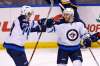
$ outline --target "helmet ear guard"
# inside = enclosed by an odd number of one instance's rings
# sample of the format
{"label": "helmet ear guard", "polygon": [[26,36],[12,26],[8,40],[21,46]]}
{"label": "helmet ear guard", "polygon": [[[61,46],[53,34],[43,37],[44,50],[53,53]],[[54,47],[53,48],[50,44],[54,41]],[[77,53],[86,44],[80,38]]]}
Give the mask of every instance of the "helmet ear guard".
{"label": "helmet ear guard", "polygon": [[25,5],[23,6],[22,6],[21,10],[21,14],[24,15],[28,15],[28,13],[32,13],[33,11],[31,6],[27,6]]}

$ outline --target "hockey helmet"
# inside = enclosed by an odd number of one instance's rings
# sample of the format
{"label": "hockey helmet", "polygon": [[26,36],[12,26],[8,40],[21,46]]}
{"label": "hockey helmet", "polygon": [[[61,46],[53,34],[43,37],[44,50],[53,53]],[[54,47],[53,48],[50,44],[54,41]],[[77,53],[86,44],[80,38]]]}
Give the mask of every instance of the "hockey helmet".
{"label": "hockey helmet", "polygon": [[28,15],[28,13],[31,13],[32,15],[33,11],[31,6],[23,5],[25,6],[22,6],[21,10],[21,14],[24,15]]}
{"label": "hockey helmet", "polygon": [[69,14],[74,16],[74,10],[71,8],[66,8],[65,10],[64,8],[63,14]]}

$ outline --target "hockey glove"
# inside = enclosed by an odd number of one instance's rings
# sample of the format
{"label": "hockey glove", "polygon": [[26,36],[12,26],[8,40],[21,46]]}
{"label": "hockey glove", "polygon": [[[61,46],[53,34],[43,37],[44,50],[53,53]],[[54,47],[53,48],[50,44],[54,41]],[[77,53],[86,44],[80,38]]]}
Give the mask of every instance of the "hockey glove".
{"label": "hockey glove", "polygon": [[91,39],[89,38],[87,38],[83,40],[83,44],[87,49],[87,47],[91,47]]}

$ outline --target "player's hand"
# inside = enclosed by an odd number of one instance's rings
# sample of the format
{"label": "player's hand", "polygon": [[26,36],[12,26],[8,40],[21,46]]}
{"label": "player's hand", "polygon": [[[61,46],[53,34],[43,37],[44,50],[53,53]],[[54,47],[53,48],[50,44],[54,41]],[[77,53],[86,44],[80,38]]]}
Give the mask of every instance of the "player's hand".
{"label": "player's hand", "polygon": [[91,39],[90,38],[86,38],[83,40],[83,44],[87,49],[87,47],[91,47]]}

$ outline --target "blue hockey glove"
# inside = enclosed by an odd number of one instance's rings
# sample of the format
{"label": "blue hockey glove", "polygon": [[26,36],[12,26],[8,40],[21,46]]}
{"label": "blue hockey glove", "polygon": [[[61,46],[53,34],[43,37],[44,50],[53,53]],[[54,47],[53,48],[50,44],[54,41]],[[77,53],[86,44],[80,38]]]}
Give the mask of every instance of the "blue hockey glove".
{"label": "blue hockey glove", "polygon": [[91,47],[91,39],[89,38],[87,38],[83,40],[83,44],[87,49],[87,47]]}

